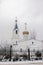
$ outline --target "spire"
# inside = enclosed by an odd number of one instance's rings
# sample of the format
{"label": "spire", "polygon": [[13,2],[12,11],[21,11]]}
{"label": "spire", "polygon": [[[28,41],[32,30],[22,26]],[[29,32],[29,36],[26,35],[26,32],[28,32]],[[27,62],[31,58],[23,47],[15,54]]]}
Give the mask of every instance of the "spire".
{"label": "spire", "polygon": [[13,30],[13,37],[12,35],[13,43],[15,38],[15,40],[17,45],[17,42],[19,38],[19,32],[18,23],[17,16],[15,19],[15,24]]}
{"label": "spire", "polygon": [[17,35],[18,33],[18,29],[17,20],[17,16],[15,20],[15,25],[14,30]]}

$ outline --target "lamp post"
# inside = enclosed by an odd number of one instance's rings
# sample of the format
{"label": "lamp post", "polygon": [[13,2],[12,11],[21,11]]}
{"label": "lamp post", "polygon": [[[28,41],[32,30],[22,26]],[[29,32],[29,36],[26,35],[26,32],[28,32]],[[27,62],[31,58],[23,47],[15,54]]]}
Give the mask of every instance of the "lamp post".
{"label": "lamp post", "polygon": [[10,60],[8,61],[11,61],[12,53],[12,45],[10,45]]}
{"label": "lamp post", "polygon": [[30,49],[28,47],[28,60],[30,60]]}

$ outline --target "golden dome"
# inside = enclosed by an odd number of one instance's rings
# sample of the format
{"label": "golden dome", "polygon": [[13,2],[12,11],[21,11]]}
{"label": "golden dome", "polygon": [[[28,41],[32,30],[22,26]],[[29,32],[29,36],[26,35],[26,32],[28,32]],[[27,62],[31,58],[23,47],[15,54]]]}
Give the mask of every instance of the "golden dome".
{"label": "golden dome", "polygon": [[23,35],[28,35],[29,33],[27,30],[27,23],[25,23],[25,31],[23,31]]}
{"label": "golden dome", "polygon": [[24,35],[28,35],[30,33],[28,31],[24,31],[23,34]]}

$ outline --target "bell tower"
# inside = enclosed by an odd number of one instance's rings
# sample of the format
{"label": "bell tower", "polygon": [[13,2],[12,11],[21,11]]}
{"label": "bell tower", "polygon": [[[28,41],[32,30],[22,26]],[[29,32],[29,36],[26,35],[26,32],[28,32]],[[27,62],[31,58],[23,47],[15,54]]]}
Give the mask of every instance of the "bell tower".
{"label": "bell tower", "polygon": [[18,26],[17,21],[18,23],[17,18],[16,16],[15,22],[15,26],[13,31],[15,31],[15,34],[18,34]]}
{"label": "bell tower", "polygon": [[13,29],[13,39],[17,39],[19,34],[18,35],[19,30],[18,26],[17,22],[18,24],[17,16],[15,20],[15,25]]}

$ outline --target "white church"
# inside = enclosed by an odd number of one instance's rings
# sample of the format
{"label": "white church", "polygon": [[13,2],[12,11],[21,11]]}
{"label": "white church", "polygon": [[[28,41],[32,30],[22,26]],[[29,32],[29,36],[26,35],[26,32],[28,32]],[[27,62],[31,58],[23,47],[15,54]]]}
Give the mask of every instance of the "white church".
{"label": "white church", "polygon": [[[30,33],[27,29],[27,23],[25,23],[25,30],[21,33],[23,34],[23,38],[22,40],[19,35],[20,33],[19,32],[18,21],[16,17],[15,23],[14,30],[13,28],[13,33],[11,41],[12,48],[13,52],[14,50],[13,55],[17,54],[20,55],[24,54],[28,54],[28,49],[30,52],[30,59],[33,55],[35,58],[35,51],[40,50],[38,51],[42,51],[43,49],[43,45],[42,41],[36,39],[35,37],[35,33],[33,31],[33,37],[32,35],[30,39],[29,36]],[[43,52],[42,55],[43,57]],[[32,51],[34,52],[31,52]]]}

